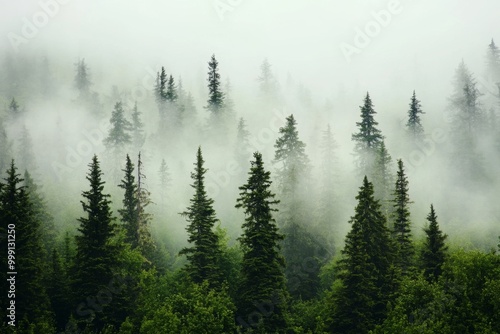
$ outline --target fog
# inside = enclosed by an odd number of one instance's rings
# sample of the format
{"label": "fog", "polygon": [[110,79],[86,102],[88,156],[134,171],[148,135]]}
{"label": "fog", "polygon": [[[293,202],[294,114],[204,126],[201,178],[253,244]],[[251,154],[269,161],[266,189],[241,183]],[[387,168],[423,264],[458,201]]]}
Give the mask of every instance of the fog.
{"label": "fog", "polygon": [[[499,151],[487,139],[480,146],[489,181],[473,187],[449,166],[448,152],[452,139],[448,108],[456,69],[462,59],[477,80],[482,109],[498,108],[497,87],[485,76],[487,47],[492,38],[500,43],[500,2],[493,0],[478,1],[348,1],[180,0],[131,2],[117,1],[47,0],[18,2],[1,0],[0,41],[0,107],[8,138],[12,144],[12,158],[19,159],[20,128],[26,126],[32,139],[37,168],[33,173],[40,184],[59,229],[73,231],[81,214],[81,192],[89,187],[85,178],[92,155],[98,154],[107,177],[106,191],[112,194],[115,215],[121,204],[122,193],[110,170],[124,167],[113,167],[102,141],[108,134],[111,113],[116,102],[123,101],[128,119],[136,101],[141,112],[147,138],[143,148],[146,182],[154,203],[149,208],[154,215],[153,226],[159,238],[168,238],[174,251],[186,241],[185,220],[178,214],[188,206],[192,191],[190,177],[197,147],[201,145],[206,163],[208,193],[213,197],[222,228],[227,228],[232,241],[239,236],[243,215],[234,208],[238,187],[244,183],[247,166],[233,165],[237,120],[243,116],[250,132],[250,151],[262,151],[267,169],[274,173],[274,144],[287,116],[293,113],[312,166],[311,181],[316,186],[320,179],[321,151],[319,147],[323,131],[329,123],[338,146],[337,185],[338,227],[332,232],[340,244],[348,228],[361,178],[355,173],[351,135],[355,132],[364,96],[369,92],[377,112],[375,116],[393,161],[392,172],[396,174],[396,159],[404,159],[408,173],[414,235],[420,235],[430,204],[434,204],[444,231],[458,243],[472,243],[484,248],[493,247],[499,234],[499,183],[496,165],[500,160]],[[196,117],[192,125],[172,139],[159,142],[156,138],[158,113],[153,90],[157,73],[162,67],[195,98]],[[229,126],[225,146],[209,142],[204,131],[208,117],[207,64],[213,53],[218,59],[223,87],[230,80],[235,117]],[[411,94],[415,90],[425,114],[421,116],[427,140],[421,148],[409,150],[402,144]],[[98,94],[101,112],[96,116],[77,103],[78,93],[74,85],[75,63],[83,59],[90,70],[91,91]],[[280,103],[275,106],[261,102],[258,78],[265,58],[279,84]],[[172,181],[166,191],[159,186],[158,170],[162,159],[166,160]],[[8,109],[13,97],[24,111],[21,118],[9,122]],[[130,150],[134,160],[138,152]]]}

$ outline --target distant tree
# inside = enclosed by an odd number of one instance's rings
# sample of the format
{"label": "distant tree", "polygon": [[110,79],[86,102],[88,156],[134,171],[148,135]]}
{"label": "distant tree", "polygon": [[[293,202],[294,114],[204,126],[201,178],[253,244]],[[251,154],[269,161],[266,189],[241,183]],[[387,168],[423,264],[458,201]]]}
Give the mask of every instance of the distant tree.
{"label": "distant tree", "polygon": [[119,213],[126,232],[126,241],[131,244],[132,248],[136,248],[139,244],[139,200],[137,194],[137,186],[134,174],[134,166],[128,154],[126,156],[126,162],[125,169],[121,170],[125,173],[124,177],[119,185],[124,191],[124,197],[122,201],[123,205],[123,208],[118,210]]}
{"label": "distant tree", "polygon": [[21,111],[20,112],[20,107],[18,103],[15,98],[12,98],[12,99],[9,105],[8,111],[11,118],[15,118],[18,117]]}
{"label": "distant tree", "polygon": [[220,256],[219,242],[217,234],[214,231],[214,226],[217,221],[216,214],[213,206],[214,200],[208,197],[205,187],[205,174],[208,170],[203,167],[204,161],[202,155],[201,148],[198,148],[195,166],[195,171],[190,174],[193,181],[192,187],[195,191],[195,193],[190,201],[190,206],[182,214],[187,220],[190,223],[186,229],[189,235],[188,242],[193,246],[184,248],[178,253],[186,255],[189,262],[185,269],[194,283],[201,283],[207,279],[211,288],[217,287],[221,284],[222,273],[219,267],[218,260]]}
{"label": "distant tree", "polygon": [[104,143],[108,149],[112,151],[117,155],[122,155],[125,149],[125,146],[131,143],[132,139],[130,132],[132,125],[126,118],[124,110],[121,102],[117,102],[115,106],[110,120],[111,126],[108,136],[104,139]]}
{"label": "distant tree", "polygon": [[248,165],[250,155],[249,148],[249,138],[250,134],[248,130],[244,119],[241,117],[239,120],[237,130],[235,150],[235,154],[236,160],[241,168],[245,169]]}
{"label": "distant tree", "polygon": [[[12,276],[7,272],[16,272],[15,277],[15,308],[17,316],[16,325],[22,332],[28,324],[36,325],[37,323],[50,321],[52,317],[48,296],[44,284],[43,257],[40,228],[40,222],[34,212],[33,206],[30,199],[16,166],[13,159],[4,179],[5,183],[0,183],[0,213],[1,231],[4,237],[0,239],[5,259],[2,263],[2,286],[5,290],[5,296],[2,300],[2,308],[7,309],[9,301],[6,297],[9,290],[7,279]],[[7,264],[7,247],[15,250],[15,259],[14,264]],[[8,243],[13,242],[10,236],[12,232],[7,233],[8,229],[15,232],[15,247]],[[3,321],[9,321],[6,317]]]}
{"label": "distant tree", "polygon": [[421,107],[420,102],[416,97],[415,91],[414,90],[412,95],[410,104],[410,108],[408,112],[408,120],[406,124],[408,131],[414,143],[423,140],[424,131],[423,127],[421,123],[420,114],[424,114]]}
{"label": "distant tree", "polygon": [[445,242],[447,235],[442,232],[439,227],[436,214],[432,204],[431,206],[431,210],[427,217],[429,224],[424,230],[426,234],[426,240],[420,256],[425,276],[428,281],[436,281],[442,273],[442,267],[445,260],[447,248]]}
{"label": "distant tree", "polygon": [[168,79],[167,84],[165,95],[165,99],[170,102],[173,103],[174,103],[177,101],[178,97],[177,91],[177,87],[175,84],[174,79],[172,75],[170,75]]}
{"label": "distant tree", "polygon": [[208,64],[209,65],[208,80],[209,97],[207,103],[206,109],[211,113],[212,121],[218,124],[222,121],[222,114],[224,111],[224,101],[225,97],[223,92],[221,88],[221,81],[219,71],[218,62],[215,57],[213,54]]}
{"label": "distant tree", "polygon": [[391,171],[392,159],[385,145],[385,141],[382,140],[378,149],[377,150],[374,164],[373,175],[373,181],[375,196],[381,203],[382,212],[388,217],[392,211],[390,202],[391,200],[391,194],[394,183],[394,177]]}
{"label": "distant tree", "polygon": [[[79,303],[87,297],[92,298],[99,295],[99,291],[105,291],[113,278],[113,271],[117,263],[119,251],[116,245],[112,243],[112,239],[116,234],[116,227],[110,206],[110,195],[103,193],[105,181],[102,181],[102,174],[97,156],[94,156],[89,166],[90,170],[86,178],[90,184],[90,189],[81,193],[84,199],[81,203],[86,216],[78,219],[80,223],[79,234],[75,237],[77,246],[73,269],[72,286],[75,302]],[[95,312],[95,318],[90,320],[98,331],[107,323],[106,319],[113,306],[108,304],[103,308],[103,312]]]}
{"label": "distant tree", "polygon": [[345,246],[342,252],[343,256],[339,263],[338,284],[334,284],[334,290],[330,298],[330,315],[328,321],[329,331],[336,333],[366,333],[382,322],[387,313],[387,305],[390,299],[392,283],[390,274],[392,247],[389,230],[387,228],[385,218],[380,210],[380,205],[373,195],[373,186],[365,176],[359,192],[356,198],[358,202],[354,216],[350,219],[351,229],[345,240]]}
{"label": "distant tree", "polygon": [[160,182],[159,184],[160,188],[160,192],[163,204],[166,197],[167,190],[168,190],[171,184],[171,178],[168,166],[167,165],[165,159],[162,159],[158,173]]}
{"label": "distant tree", "polygon": [[24,170],[28,170],[34,172],[37,166],[35,155],[33,151],[33,144],[32,139],[28,130],[25,125],[23,125],[20,136],[19,140],[18,153],[19,166]]}
{"label": "distant tree", "polygon": [[359,129],[357,133],[352,134],[352,139],[355,143],[355,151],[357,158],[357,163],[358,173],[362,175],[371,175],[374,162],[377,150],[383,139],[383,137],[380,130],[376,126],[379,124],[375,120],[374,116],[376,113],[373,107],[373,104],[368,92],[364,100],[364,105],[360,106],[361,114],[361,121],[356,123]]}
{"label": "distant tree", "polygon": [[156,84],[154,90],[160,118],[159,123],[159,128],[158,130],[160,134],[164,132],[167,128],[168,124],[167,113],[167,82],[168,78],[166,73],[164,67],[161,67],[161,72],[157,74]]}
{"label": "distant tree", "polygon": [[196,120],[196,109],[193,96],[190,92],[186,92],[183,85],[181,77],[179,78],[177,87],[178,95],[178,105],[182,114],[183,126],[193,127]]}
{"label": "distant tree", "polygon": [[75,64],[76,70],[75,79],[74,77],[75,86],[79,92],[81,97],[88,97],[90,94],[90,89],[91,85],[89,68],[85,62],[85,59],[80,59]]}
{"label": "distant tree", "polygon": [[486,58],[487,66],[487,75],[491,82],[497,83],[500,82],[500,50],[496,45],[493,38],[488,46]]}
{"label": "distant tree", "polygon": [[392,232],[396,245],[396,250],[395,263],[403,275],[407,275],[413,266],[414,248],[412,238],[409,205],[411,203],[409,195],[409,182],[404,170],[404,166],[402,160],[397,160],[398,168],[395,186],[393,204],[394,209],[393,216],[393,228]]}
{"label": "distant tree", "polygon": [[260,91],[263,97],[264,101],[268,103],[272,103],[276,102],[278,90],[278,83],[274,76],[271,69],[271,65],[266,57],[260,67],[260,74],[258,78],[259,85]]}
{"label": "distant tree", "polygon": [[7,133],[5,129],[3,121],[0,118],[0,171],[3,171],[7,169],[9,164],[9,160],[12,158],[12,151],[11,144],[7,135]]}
{"label": "distant tree", "polygon": [[146,137],[144,133],[144,124],[141,119],[141,113],[138,109],[137,102],[135,103],[132,115],[131,130],[131,138],[132,144],[134,148],[138,153],[144,144]]}
{"label": "distant tree", "polygon": [[145,177],[143,163],[141,158],[141,154],[139,151],[137,163],[137,178],[138,218],[138,234],[139,238],[138,243],[138,247],[142,254],[148,259],[152,259],[156,251],[156,245],[152,237],[151,232],[150,224],[152,217],[152,215],[146,211],[147,206],[151,204],[150,194],[145,185],[146,175]]}
{"label": "distant tree", "polygon": [[[243,250],[242,281],[238,295],[238,308],[239,322],[241,326],[260,304],[273,304],[273,311],[261,319],[261,323],[257,326],[263,333],[287,333],[286,315],[287,311],[287,297],[284,271],[285,263],[280,251],[279,241],[283,239],[273,218],[272,212],[278,210],[272,207],[278,203],[270,189],[271,184],[270,172],[264,170],[262,155],[254,152],[254,161],[252,161],[247,183],[240,187],[240,195],[237,201],[236,208],[243,208],[246,218],[242,226],[243,234],[239,239]],[[247,323],[244,327],[249,327]]]}

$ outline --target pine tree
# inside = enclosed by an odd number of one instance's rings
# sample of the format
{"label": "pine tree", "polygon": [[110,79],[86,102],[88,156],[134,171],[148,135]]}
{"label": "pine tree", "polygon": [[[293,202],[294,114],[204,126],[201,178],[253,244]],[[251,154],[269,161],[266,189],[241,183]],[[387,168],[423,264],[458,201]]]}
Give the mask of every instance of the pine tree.
{"label": "pine tree", "polygon": [[145,183],[146,177],[143,171],[143,163],[141,158],[141,154],[139,151],[137,165],[137,178],[138,218],[138,247],[139,249],[146,259],[151,260],[156,249],[156,245],[151,235],[150,224],[152,217],[152,215],[146,211],[147,206],[151,204],[150,193],[147,189]]}
{"label": "pine tree", "polygon": [[155,96],[158,108],[159,114],[159,127],[158,132],[161,134],[166,130],[168,125],[167,116],[167,102],[166,97],[167,87],[167,83],[168,77],[163,66],[160,73],[157,73],[157,76],[155,88]]}
{"label": "pine tree", "polygon": [[144,124],[141,119],[141,113],[138,109],[137,102],[135,102],[132,115],[131,130],[131,138],[132,144],[134,148],[138,153],[144,144],[146,137],[144,133]]}
{"label": "pine tree", "polygon": [[410,108],[408,112],[407,130],[409,133],[414,143],[421,141],[423,139],[424,131],[423,127],[421,123],[420,116],[419,114],[424,114],[423,110],[422,112],[420,101],[416,97],[415,91],[414,90],[412,95],[410,104]]}
{"label": "pine tree", "polygon": [[500,81],[500,51],[496,45],[493,38],[488,46],[487,55],[486,57],[487,61],[487,76],[491,82],[496,83]]}
{"label": "pine tree", "polygon": [[364,175],[371,175],[373,166],[375,160],[376,152],[383,139],[381,132],[376,126],[378,125],[374,118],[375,112],[372,101],[368,92],[364,100],[364,105],[360,106],[361,114],[361,121],[356,123],[359,129],[358,133],[352,134],[352,139],[355,143],[355,152],[357,156],[357,166],[359,174]]}
{"label": "pine tree", "polygon": [[130,132],[132,125],[125,117],[124,110],[121,102],[116,102],[110,121],[111,125],[111,128],[108,135],[104,140],[106,147],[114,153],[116,157],[122,154],[125,149],[126,145],[131,144],[132,138],[129,132]]}
{"label": "pine tree", "polygon": [[217,125],[222,121],[221,117],[224,110],[224,101],[225,97],[222,91],[221,87],[221,83],[218,65],[218,61],[216,60],[215,55],[212,55],[210,62],[208,63],[209,67],[208,78],[209,99],[208,99],[206,108],[211,114],[213,120]]}
{"label": "pine tree", "polygon": [[118,210],[119,213],[126,232],[126,242],[131,244],[132,248],[136,248],[139,243],[139,213],[138,211],[139,203],[137,195],[137,185],[135,181],[134,170],[134,166],[128,154],[126,156],[126,162],[125,169],[121,170],[125,173],[124,177],[119,185],[124,191],[123,208]]}
{"label": "pine tree", "polygon": [[442,270],[442,266],[445,260],[446,252],[448,248],[445,244],[445,242],[447,235],[442,232],[439,227],[436,214],[433,206],[431,203],[431,210],[427,217],[429,224],[424,230],[426,234],[426,239],[424,247],[420,255],[422,265],[426,279],[431,282],[437,280],[441,274]]}
{"label": "pine tree", "polygon": [[236,160],[238,164],[242,169],[247,167],[249,159],[250,154],[249,149],[249,138],[250,134],[248,130],[244,119],[241,117],[238,123],[237,132],[236,138],[235,153]]}
{"label": "pine tree", "polygon": [[278,88],[278,83],[273,74],[271,69],[271,65],[266,57],[260,67],[261,73],[258,79],[260,91],[265,103],[273,103],[277,102]]}
{"label": "pine tree", "polygon": [[171,179],[169,169],[166,163],[165,159],[162,159],[158,173],[160,182],[159,184],[160,188],[160,192],[162,203],[163,205],[166,198],[166,195],[171,183]]}
{"label": "pine tree", "polygon": [[55,316],[56,326],[59,331],[63,330],[67,322],[71,312],[71,309],[67,306],[72,304],[70,298],[71,292],[69,284],[69,280],[67,272],[64,267],[60,256],[57,250],[54,248],[51,255],[51,268],[48,279],[47,292],[50,298],[51,306]]}
{"label": "pine tree", "polygon": [[380,205],[373,195],[373,186],[365,176],[357,197],[358,203],[355,209],[355,215],[350,219],[351,229],[345,240],[345,246],[342,251],[343,257],[340,262],[338,277],[341,283],[332,294],[331,307],[332,312],[328,320],[330,332],[339,333],[366,333],[382,322],[387,312],[387,304],[390,299],[391,291],[393,283],[390,274],[392,246],[385,218],[380,210]]}
{"label": "pine tree", "polygon": [[[111,241],[116,233],[116,227],[110,206],[111,202],[109,199],[110,195],[103,193],[105,181],[102,181],[102,174],[97,156],[94,156],[89,166],[90,170],[86,178],[90,184],[90,189],[81,193],[84,199],[81,203],[86,216],[78,219],[80,223],[79,234],[75,237],[77,249],[73,269],[72,289],[74,293],[75,302],[80,303],[88,298],[96,298],[100,290],[107,291],[107,287],[113,279],[113,271],[116,267],[119,249]],[[102,312],[96,312],[92,322],[97,329],[103,328],[108,313],[112,310],[112,305],[101,306]]]}
{"label": "pine tree", "polygon": [[[39,322],[50,320],[51,316],[49,300],[43,282],[44,277],[41,239],[40,230],[40,223],[35,214],[27,192],[16,166],[13,159],[4,179],[5,183],[0,185],[0,220],[3,234],[5,231],[5,237],[1,239],[2,248],[5,259],[2,263],[2,285],[6,297],[9,290],[6,284],[8,278],[15,276],[15,307],[17,316],[16,324],[19,328],[20,323],[26,321],[30,324],[35,324]],[[14,226],[15,236],[15,248],[6,242],[13,240],[7,237],[7,230],[9,226]],[[15,264],[7,264],[7,247],[15,249]],[[9,300],[2,298],[2,305],[6,310]],[[15,272],[18,274],[8,274],[8,272]]]}
{"label": "pine tree", "polygon": [[167,82],[167,85],[165,93],[165,99],[171,103],[175,103],[177,100],[178,99],[177,88],[175,84],[174,79],[172,75],[170,75]]}
{"label": "pine tree", "polygon": [[279,203],[270,189],[271,184],[270,172],[265,171],[261,154],[256,152],[252,161],[247,183],[239,188],[241,194],[237,200],[236,208],[243,208],[246,217],[242,226],[244,234],[239,238],[243,251],[242,274],[242,281],[239,291],[238,312],[239,316],[237,322],[245,327],[249,327],[246,321],[249,316],[256,311],[258,306],[262,304],[272,304],[272,311],[265,315],[259,327],[259,333],[286,333],[287,295],[285,285],[284,269],[285,265],[284,259],[280,252],[280,247],[279,243],[283,238],[273,218],[273,212],[278,210],[272,207]]}
{"label": "pine tree", "polygon": [[36,184],[30,173],[26,170],[24,174],[24,184],[33,212],[33,216],[36,221],[40,222],[40,241],[44,251],[42,253],[48,260],[51,251],[55,246],[55,241],[57,236],[57,232],[54,223],[54,217],[49,213],[46,200],[40,191],[40,186]]}
{"label": "pine tree", "polygon": [[407,275],[413,265],[414,247],[412,238],[409,205],[411,202],[409,196],[408,178],[405,174],[404,167],[402,160],[397,160],[398,168],[395,186],[393,204],[394,209],[393,216],[393,235],[396,245],[395,265],[400,269],[402,274]]}
{"label": "pine tree", "polygon": [[392,159],[386,148],[384,140],[382,140],[376,154],[373,173],[373,182],[375,194],[375,198],[381,202],[382,212],[388,217],[391,211],[390,204],[390,200],[391,190],[394,184],[393,179],[393,175],[391,171]]}
{"label": "pine tree", "polygon": [[11,118],[15,118],[19,116],[20,114],[20,107],[18,103],[15,98],[12,98],[12,99],[9,105],[8,111]]}
{"label": "pine tree", "polygon": [[91,85],[89,69],[84,59],[78,61],[75,65],[76,69],[76,74],[74,80],[75,86],[79,92],[81,98],[88,98],[90,94],[90,87]]}
{"label": "pine tree", "polygon": [[190,201],[190,206],[182,214],[187,220],[190,223],[186,229],[189,235],[188,241],[192,246],[181,250],[179,254],[186,254],[189,263],[185,268],[194,283],[200,283],[207,280],[212,288],[217,287],[221,282],[222,273],[218,264],[220,253],[218,236],[214,231],[214,226],[217,221],[216,214],[213,206],[214,200],[209,198],[205,189],[205,175],[208,170],[203,167],[204,161],[202,155],[201,148],[198,148],[195,166],[195,171],[190,174],[193,181],[192,188],[195,189],[195,193]]}

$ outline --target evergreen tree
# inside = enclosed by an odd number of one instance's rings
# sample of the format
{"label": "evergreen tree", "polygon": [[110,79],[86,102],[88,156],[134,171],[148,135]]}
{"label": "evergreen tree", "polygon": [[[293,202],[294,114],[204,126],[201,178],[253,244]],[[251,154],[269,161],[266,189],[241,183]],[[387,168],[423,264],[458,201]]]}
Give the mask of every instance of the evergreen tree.
{"label": "evergreen tree", "polygon": [[240,196],[237,200],[236,208],[243,208],[246,218],[242,226],[243,234],[239,239],[243,250],[242,275],[242,282],[239,290],[238,313],[238,324],[246,324],[245,320],[257,310],[258,305],[265,304],[272,304],[272,310],[261,319],[262,323],[258,325],[259,333],[287,333],[286,315],[287,311],[284,269],[285,265],[284,259],[280,253],[279,241],[283,239],[273,218],[273,212],[278,210],[272,207],[278,203],[270,189],[271,184],[270,172],[265,171],[261,154],[256,152],[252,161],[247,183],[240,187]]}
{"label": "evergreen tree", "polygon": [[420,114],[424,114],[423,110],[422,112],[420,101],[416,97],[415,91],[414,90],[412,95],[410,104],[410,108],[408,112],[408,120],[406,124],[408,131],[414,143],[421,141],[423,139],[424,131],[420,118]]}
{"label": "evergreen tree", "polygon": [[[116,227],[110,206],[111,202],[109,199],[110,195],[103,193],[105,181],[102,181],[102,174],[97,156],[94,156],[89,166],[90,170],[86,178],[90,184],[90,189],[81,193],[84,199],[81,203],[86,216],[79,218],[80,226],[77,230],[81,233],[75,237],[77,249],[73,269],[72,289],[74,293],[75,303],[80,303],[88,298],[91,299],[96,297],[100,291],[108,291],[107,285],[113,280],[113,271],[116,266],[119,250],[116,245],[111,242],[116,233]],[[90,317],[85,320],[93,324],[96,329],[101,329],[109,320],[106,316],[112,311],[113,305],[100,306],[100,312],[95,312],[95,318]]]}
{"label": "evergreen tree", "polygon": [[487,76],[491,82],[496,83],[500,81],[500,51],[496,45],[493,38],[488,46],[487,55],[486,57],[487,61]]}
{"label": "evergreen tree", "polygon": [[19,139],[18,153],[19,167],[24,170],[35,171],[37,166],[35,155],[33,151],[33,145],[31,137],[29,131],[24,124],[21,131],[21,136]]}
{"label": "evergreen tree", "polygon": [[404,166],[402,160],[397,160],[398,168],[395,186],[393,205],[394,209],[393,216],[393,236],[396,243],[396,250],[395,263],[403,275],[407,274],[413,265],[414,247],[412,239],[411,228],[409,205],[411,203],[409,196],[408,180],[404,170]]}
{"label": "evergreen tree", "polygon": [[167,82],[167,85],[165,93],[165,99],[171,103],[175,103],[177,100],[178,99],[177,88],[175,84],[174,79],[172,75],[170,75]]}
{"label": "evergreen tree", "polygon": [[249,151],[249,138],[250,134],[248,130],[244,119],[241,117],[238,123],[236,139],[235,152],[236,161],[241,168],[246,168],[248,164],[250,154]]}
{"label": "evergreen tree", "polygon": [[52,309],[55,315],[56,326],[59,331],[63,330],[67,322],[71,312],[71,309],[67,306],[72,304],[70,297],[71,293],[67,271],[65,269],[58,251],[54,248],[51,255],[51,269],[48,278],[47,290],[50,300]]}
{"label": "evergreen tree", "polygon": [[9,141],[3,122],[4,121],[0,119],[0,171],[2,171],[7,170],[9,163],[10,159],[12,158],[11,149],[11,144]]}
{"label": "evergreen tree", "polygon": [[442,273],[442,267],[446,256],[446,252],[448,248],[445,244],[445,242],[447,235],[442,232],[439,227],[436,214],[433,205],[431,205],[431,210],[427,217],[429,224],[424,230],[426,234],[426,240],[420,256],[425,276],[428,281],[436,281]]}
{"label": "evergreen tree", "polygon": [[157,78],[155,88],[155,96],[158,108],[160,120],[159,118],[159,128],[158,130],[161,135],[167,127],[168,123],[167,118],[167,102],[166,98],[167,88],[167,75],[165,71],[164,67],[162,67],[161,72],[157,74]]}
{"label": "evergreen tree", "polygon": [[376,126],[378,125],[374,118],[375,112],[372,101],[368,92],[364,100],[364,105],[360,106],[361,114],[361,121],[356,123],[359,129],[358,133],[352,134],[352,139],[355,143],[355,152],[357,156],[357,166],[359,174],[364,175],[371,175],[373,166],[375,160],[376,152],[383,139],[381,132]]}
{"label": "evergreen tree", "polygon": [[39,185],[36,184],[30,173],[26,170],[24,174],[24,184],[32,209],[32,214],[36,221],[40,222],[40,241],[44,251],[41,253],[46,257],[47,263],[48,261],[52,250],[55,246],[55,241],[57,236],[57,232],[55,228],[53,216],[48,212],[47,203],[43,195],[41,194]]}
{"label": "evergreen tree", "polygon": [[18,103],[15,98],[12,98],[12,99],[9,105],[8,111],[11,118],[15,118],[19,116],[20,114],[20,107]]}
{"label": "evergreen tree", "polygon": [[351,333],[355,334],[366,333],[382,322],[387,312],[387,304],[390,299],[392,284],[390,274],[392,246],[390,239],[390,234],[386,226],[386,220],[380,210],[380,205],[373,195],[373,186],[365,176],[357,197],[358,203],[355,209],[355,215],[350,219],[351,229],[345,240],[345,246],[342,251],[343,257],[340,262],[338,277],[341,284],[334,284],[335,288],[331,296],[331,314],[328,320],[330,332],[339,333]]}
{"label": "evergreen tree", "polygon": [[382,212],[388,217],[391,211],[390,204],[390,200],[391,190],[394,184],[393,179],[393,175],[391,171],[392,159],[386,148],[384,139],[382,140],[378,149],[376,155],[373,173],[373,181],[375,196],[381,203]]}
{"label": "evergreen tree", "polygon": [[201,148],[198,148],[195,166],[195,171],[190,174],[193,181],[192,188],[195,189],[195,193],[190,201],[190,206],[182,214],[187,220],[190,223],[186,229],[189,235],[188,242],[194,246],[182,249],[179,254],[185,254],[189,262],[186,269],[193,282],[200,283],[207,280],[212,288],[217,287],[221,282],[222,273],[219,267],[218,260],[220,256],[219,242],[217,234],[214,231],[214,226],[217,221],[216,214],[213,206],[214,200],[209,198],[205,189],[205,175],[208,170],[203,167],[204,161],[202,155]]}
{"label": "evergreen tree", "polygon": [[143,172],[143,163],[141,158],[141,154],[139,151],[137,165],[137,178],[138,218],[138,247],[145,258],[152,259],[156,250],[156,245],[151,235],[150,224],[152,218],[151,214],[146,212],[146,208],[151,203],[150,194],[145,185],[146,176]]}
{"label": "evergreen tree", "polygon": [[74,80],[75,86],[79,92],[80,97],[87,98],[90,94],[90,87],[91,85],[89,69],[84,59],[78,61],[75,65],[76,69],[76,74]]}
{"label": "evergreen tree", "polygon": [[144,133],[144,124],[141,119],[141,113],[138,109],[137,102],[135,103],[132,115],[131,130],[131,138],[132,144],[136,152],[140,150],[144,144],[146,137]]}
{"label": "evergreen tree", "polygon": [[[2,300],[3,310],[7,309],[9,301],[6,297],[9,290],[7,278],[15,277],[15,299],[9,300],[15,300],[16,324],[20,331],[28,324],[36,325],[38,323],[50,321],[52,317],[49,301],[43,282],[44,277],[41,239],[40,230],[40,223],[34,213],[33,207],[28,194],[16,166],[13,159],[4,179],[5,183],[0,185],[0,219],[2,231],[6,235],[1,240],[4,258],[2,262],[2,286],[5,292],[5,296]],[[14,264],[7,265],[7,247],[15,249]],[[7,229],[11,230],[12,225],[15,232],[15,248],[6,241],[12,242],[11,238],[7,238]],[[8,272],[15,272],[18,274],[8,274]],[[4,317],[4,321],[11,320]],[[9,232],[9,236],[13,234]]]}
{"label": "evergreen tree", "polygon": [[179,78],[177,87],[179,112],[182,112],[182,117],[183,125],[193,127],[196,120],[196,109],[193,96],[190,92],[188,94],[184,89],[181,77]]}
{"label": "evergreen tree", "polygon": [[131,143],[132,138],[129,132],[131,128],[132,124],[125,118],[124,110],[121,102],[117,102],[112,113],[111,120],[110,118],[111,128],[108,136],[104,139],[104,143],[108,149],[112,150],[116,153],[120,153],[124,150],[125,146]]}
{"label": "evergreen tree", "polygon": [[271,69],[271,65],[266,57],[260,67],[260,74],[258,78],[259,86],[261,93],[265,103],[275,103],[277,99],[278,91],[278,83],[274,76]]}
{"label": "evergreen tree", "polygon": [[139,243],[139,211],[138,213],[139,202],[137,194],[137,185],[135,181],[134,170],[134,166],[128,154],[126,156],[126,162],[125,169],[121,170],[125,173],[124,177],[119,185],[124,191],[123,208],[118,210],[126,232],[126,241],[131,244],[132,248],[136,248]]}
{"label": "evergreen tree", "polygon": [[166,198],[167,191],[169,188],[171,184],[171,179],[169,169],[166,163],[165,159],[162,159],[158,173],[160,182],[159,184],[160,188],[160,192],[162,203],[163,205]]}
{"label": "evergreen tree", "polygon": [[224,101],[225,97],[222,91],[218,63],[218,62],[213,54],[208,64],[209,65],[208,80],[209,97],[207,103],[206,109],[210,112],[212,118],[212,122],[215,122],[216,126],[219,126],[222,121],[222,114],[224,111]]}

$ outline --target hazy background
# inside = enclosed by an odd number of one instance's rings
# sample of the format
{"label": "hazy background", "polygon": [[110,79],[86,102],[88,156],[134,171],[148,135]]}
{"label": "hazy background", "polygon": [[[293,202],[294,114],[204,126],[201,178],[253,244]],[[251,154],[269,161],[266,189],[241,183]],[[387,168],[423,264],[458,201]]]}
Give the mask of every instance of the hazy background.
{"label": "hazy background", "polygon": [[[223,82],[230,78],[237,117],[244,116],[253,134],[269,124],[270,117],[255,116],[263,111],[255,109],[260,64],[267,57],[289,103],[280,115],[283,125],[285,116],[292,112],[296,114],[301,138],[307,143],[306,152],[317,166],[317,133],[330,123],[339,147],[342,196],[346,202],[342,218],[346,232],[348,218],[353,212],[354,197],[361,182],[353,176],[351,133],[355,132],[363,97],[369,91],[374,103],[379,127],[387,138],[387,145],[394,161],[398,158],[409,159],[405,152],[398,151],[399,136],[412,91],[416,90],[424,111],[423,122],[425,131],[446,130],[445,108],[452,90],[451,84],[456,67],[462,59],[477,78],[484,74],[486,49],[492,37],[500,41],[500,2],[496,0],[473,1],[395,1],[400,13],[392,15],[389,24],[381,29],[359,53],[347,59],[341,49],[342,42],[355,46],[356,29],[365,30],[366,25],[375,21],[372,13],[387,9],[391,1],[266,0],[179,0],[134,2],[113,0],[96,1],[68,0],[64,4],[54,1],[26,1],[0,0],[0,56],[31,60],[47,57],[50,61],[51,73],[57,82],[67,84],[58,87],[56,99],[50,101],[20,96],[20,104],[31,112],[25,123],[32,135],[39,166],[40,179],[49,193],[65,185],[73,199],[74,211],[69,211],[58,197],[52,203],[54,214],[61,224],[79,216],[80,192],[87,187],[84,178],[89,156],[62,179],[54,175],[50,157],[55,145],[75,146],[81,139],[80,129],[89,121],[70,103],[77,96],[73,88],[74,63],[84,57],[91,71],[92,90],[99,93],[107,120],[113,107],[112,86],[132,94],[131,100],[137,100],[151,134],[157,112],[152,91],[156,73],[162,66],[176,78],[182,76],[184,88],[193,93],[200,121],[208,116],[204,108],[208,94],[206,84],[207,62],[213,53],[219,62]],[[414,201],[413,218],[415,229],[420,230],[430,203],[434,202],[446,233],[458,226],[498,237],[498,191],[486,190],[482,195],[456,192],[447,194],[450,185],[440,182],[445,165],[431,152],[422,166],[408,166],[410,178],[410,193]],[[187,206],[191,193],[189,176],[198,143],[196,138],[180,149],[164,154],[175,182],[170,205],[171,224],[184,228],[185,222],[175,214]],[[239,226],[241,217],[234,213],[234,189],[221,188],[213,194],[224,226]],[[13,47],[12,34],[22,36],[26,21],[32,22],[48,3],[59,5],[54,14],[20,45]],[[215,173],[224,169],[226,156],[219,152],[205,155],[208,167]],[[293,103],[298,87],[302,87],[311,94],[310,107]],[[149,175],[155,174],[161,158],[153,148],[150,153]],[[263,148],[267,163],[272,160],[274,137]],[[0,96],[1,108],[6,109],[12,97],[4,93]],[[98,153],[104,149],[97,144],[94,150]],[[121,197],[113,200],[119,204]]]}

